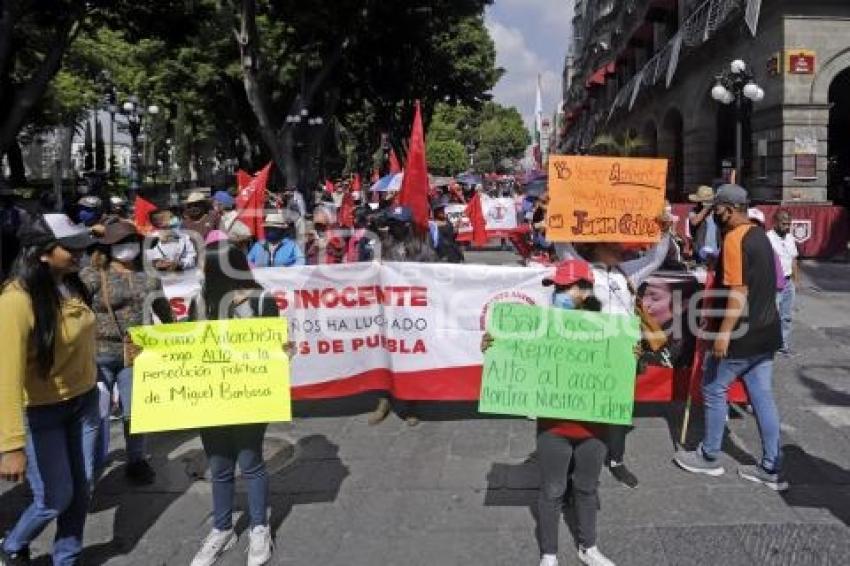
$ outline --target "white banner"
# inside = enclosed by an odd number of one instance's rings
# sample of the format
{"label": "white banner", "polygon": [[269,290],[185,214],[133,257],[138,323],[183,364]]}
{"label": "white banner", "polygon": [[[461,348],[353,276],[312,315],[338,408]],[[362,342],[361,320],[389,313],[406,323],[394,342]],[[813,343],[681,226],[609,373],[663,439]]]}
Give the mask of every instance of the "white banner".
{"label": "white banner", "polygon": [[[550,270],[545,268],[469,265],[403,263],[354,263],[350,264],[257,269],[253,272],[259,283],[271,293],[290,325],[290,339],[295,342],[297,354],[292,361],[292,385],[294,398],[312,398],[342,396],[376,388],[389,389],[399,398],[477,400],[481,362],[480,342],[487,314],[494,302],[506,301],[534,305],[548,305],[551,290],[542,286],[542,279]],[[165,280],[163,288],[177,314],[188,305],[199,287],[196,275]]]}
{"label": "white banner", "polygon": [[[517,228],[517,221],[516,206],[514,200],[509,197],[500,197],[496,198],[482,195],[481,201],[486,223],[486,231],[503,233],[512,231]],[[453,224],[458,235],[472,232],[472,226],[465,212],[467,204],[448,204],[446,208],[446,215]]]}

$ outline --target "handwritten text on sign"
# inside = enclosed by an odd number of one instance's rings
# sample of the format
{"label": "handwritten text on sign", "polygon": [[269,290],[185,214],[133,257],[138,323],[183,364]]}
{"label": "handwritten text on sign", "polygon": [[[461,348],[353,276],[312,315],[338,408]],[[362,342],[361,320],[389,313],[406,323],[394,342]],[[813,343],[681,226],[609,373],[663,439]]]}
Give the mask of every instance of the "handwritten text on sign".
{"label": "handwritten text on sign", "polygon": [[547,240],[562,242],[657,242],[661,236],[656,219],[663,212],[668,160],[609,157],[564,156],[549,156],[549,189],[550,201],[546,223]]}
{"label": "handwritten text on sign", "polygon": [[287,340],[287,321],[282,318],[257,318],[158,325],[131,329],[132,340],[144,349],[134,362],[131,428],[134,433],[238,424],[291,421],[289,361],[283,347]]}
{"label": "handwritten text on sign", "polygon": [[639,321],[634,317],[539,307],[501,302],[495,306],[487,328],[495,342],[485,355],[479,408],[480,412],[554,418],[602,423],[630,424],[633,410],[636,362],[633,351],[639,332]]}

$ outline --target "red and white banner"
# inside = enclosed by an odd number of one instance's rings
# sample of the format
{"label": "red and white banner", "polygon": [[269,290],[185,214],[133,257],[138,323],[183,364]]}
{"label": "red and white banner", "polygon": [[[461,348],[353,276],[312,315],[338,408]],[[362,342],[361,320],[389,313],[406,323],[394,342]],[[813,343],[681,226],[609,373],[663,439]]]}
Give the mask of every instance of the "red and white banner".
{"label": "red and white banner", "polygon": [[[517,215],[514,200],[508,197],[496,198],[481,194],[481,204],[486,223],[487,237],[493,238],[509,237],[517,228]],[[459,240],[472,239],[472,224],[466,214],[466,204],[453,203],[446,206],[445,210],[447,217],[454,225]]]}
{"label": "red and white banner", "polygon": [[[551,288],[542,287],[542,280],[553,268],[474,265],[399,263],[387,262],[254,269],[255,278],[269,292],[290,324],[290,339],[295,342],[297,352],[290,367],[293,399],[314,399],[347,396],[370,390],[389,390],[397,399],[475,401],[479,396],[483,356],[479,349],[487,314],[495,302],[516,302],[532,305],[550,305]],[[669,401],[675,397],[676,369],[651,367],[637,380],[636,401]],[[191,300],[200,290],[199,277],[195,272],[163,278],[163,288],[178,319],[185,319]],[[687,368],[681,369],[680,385],[687,385]]]}

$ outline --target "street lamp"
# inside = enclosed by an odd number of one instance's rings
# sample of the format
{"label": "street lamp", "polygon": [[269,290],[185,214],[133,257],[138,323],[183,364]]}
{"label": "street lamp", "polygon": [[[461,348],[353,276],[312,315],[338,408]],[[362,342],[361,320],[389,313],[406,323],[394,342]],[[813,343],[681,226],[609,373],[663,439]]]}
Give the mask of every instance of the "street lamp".
{"label": "street lamp", "polygon": [[761,102],[764,98],[766,92],[755,82],[755,78],[745,62],[739,58],[731,62],[728,69],[717,75],[715,84],[711,91],[711,98],[720,103],[726,105],[735,104],[736,120],[736,182],[742,183],[743,106],[746,100],[754,103]]}
{"label": "street lamp", "polygon": [[[316,127],[320,127],[324,125],[324,119],[320,116],[311,116],[310,112],[307,107],[301,107],[301,109],[293,113],[286,116],[285,121],[289,126],[296,127],[302,126],[309,128]],[[299,168],[299,185],[303,185],[305,176],[304,165]],[[301,147],[302,144],[296,143],[296,147]]]}
{"label": "street lamp", "polygon": [[153,116],[159,113],[159,107],[154,104],[145,107],[139,102],[139,98],[135,95],[130,95],[128,99],[122,106],[122,113],[127,117],[128,123],[128,127],[131,138],[130,182],[128,193],[128,200],[132,201],[141,187],[141,167],[138,143],[138,138],[141,132],[141,128],[143,117],[147,114]]}

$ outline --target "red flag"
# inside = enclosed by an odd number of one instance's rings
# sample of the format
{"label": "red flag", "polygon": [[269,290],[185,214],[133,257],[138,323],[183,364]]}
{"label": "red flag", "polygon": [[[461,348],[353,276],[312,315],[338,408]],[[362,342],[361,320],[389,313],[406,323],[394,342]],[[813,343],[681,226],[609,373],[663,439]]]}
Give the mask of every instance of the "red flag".
{"label": "red flag", "polygon": [[342,227],[352,228],[354,225],[354,201],[351,188],[345,191],[338,213],[338,224]]}
{"label": "red flag", "polygon": [[352,191],[356,192],[360,192],[362,190],[362,186],[361,177],[359,173],[355,173],[353,181],[352,184]]}
{"label": "red flag", "polygon": [[487,244],[488,240],[486,229],[486,222],[481,201],[481,193],[477,191],[465,209],[465,213],[469,220],[472,226],[472,240],[475,245],[481,247]]}
{"label": "red flag", "polygon": [[146,234],[150,232],[152,228],[149,218],[150,213],[158,208],[155,205],[146,199],[136,196],[134,204],[134,222],[139,232],[143,234]]}
{"label": "red flag", "polygon": [[248,226],[255,237],[260,240],[264,239],[264,227],[263,223],[268,179],[273,162],[269,162],[246,186],[240,189],[236,197],[236,207],[239,212],[238,218]]}
{"label": "red flag", "polygon": [[410,208],[413,219],[413,223],[420,231],[424,232],[428,230],[428,224],[430,209],[428,198],[429,184],[425,148],[425,143],[420,104],[416,100],[415,113],[404,175],[398,201],[402,205]]}
{"label": "red flag", "polygon": [[331,194],[335,191],[335,187],[334,184],[331,180],[327,179],[326,178],[324,189],[327,193]]}
{"label": "red flag", "polygon": [[[390,149],[389,164],[390,174],[394,174],[402,172],[402,169],[399,161],[393,149]],[[418,112],[418,105],[417,107],[417,114]],[[420,118],[420,124],[421,122],[421,116]]]}
{"label": "red flag", "polygon": [[240,169],[236,172],[237,190],[241,190],[249,185],[252,179],[252,175],[245,171]]}

